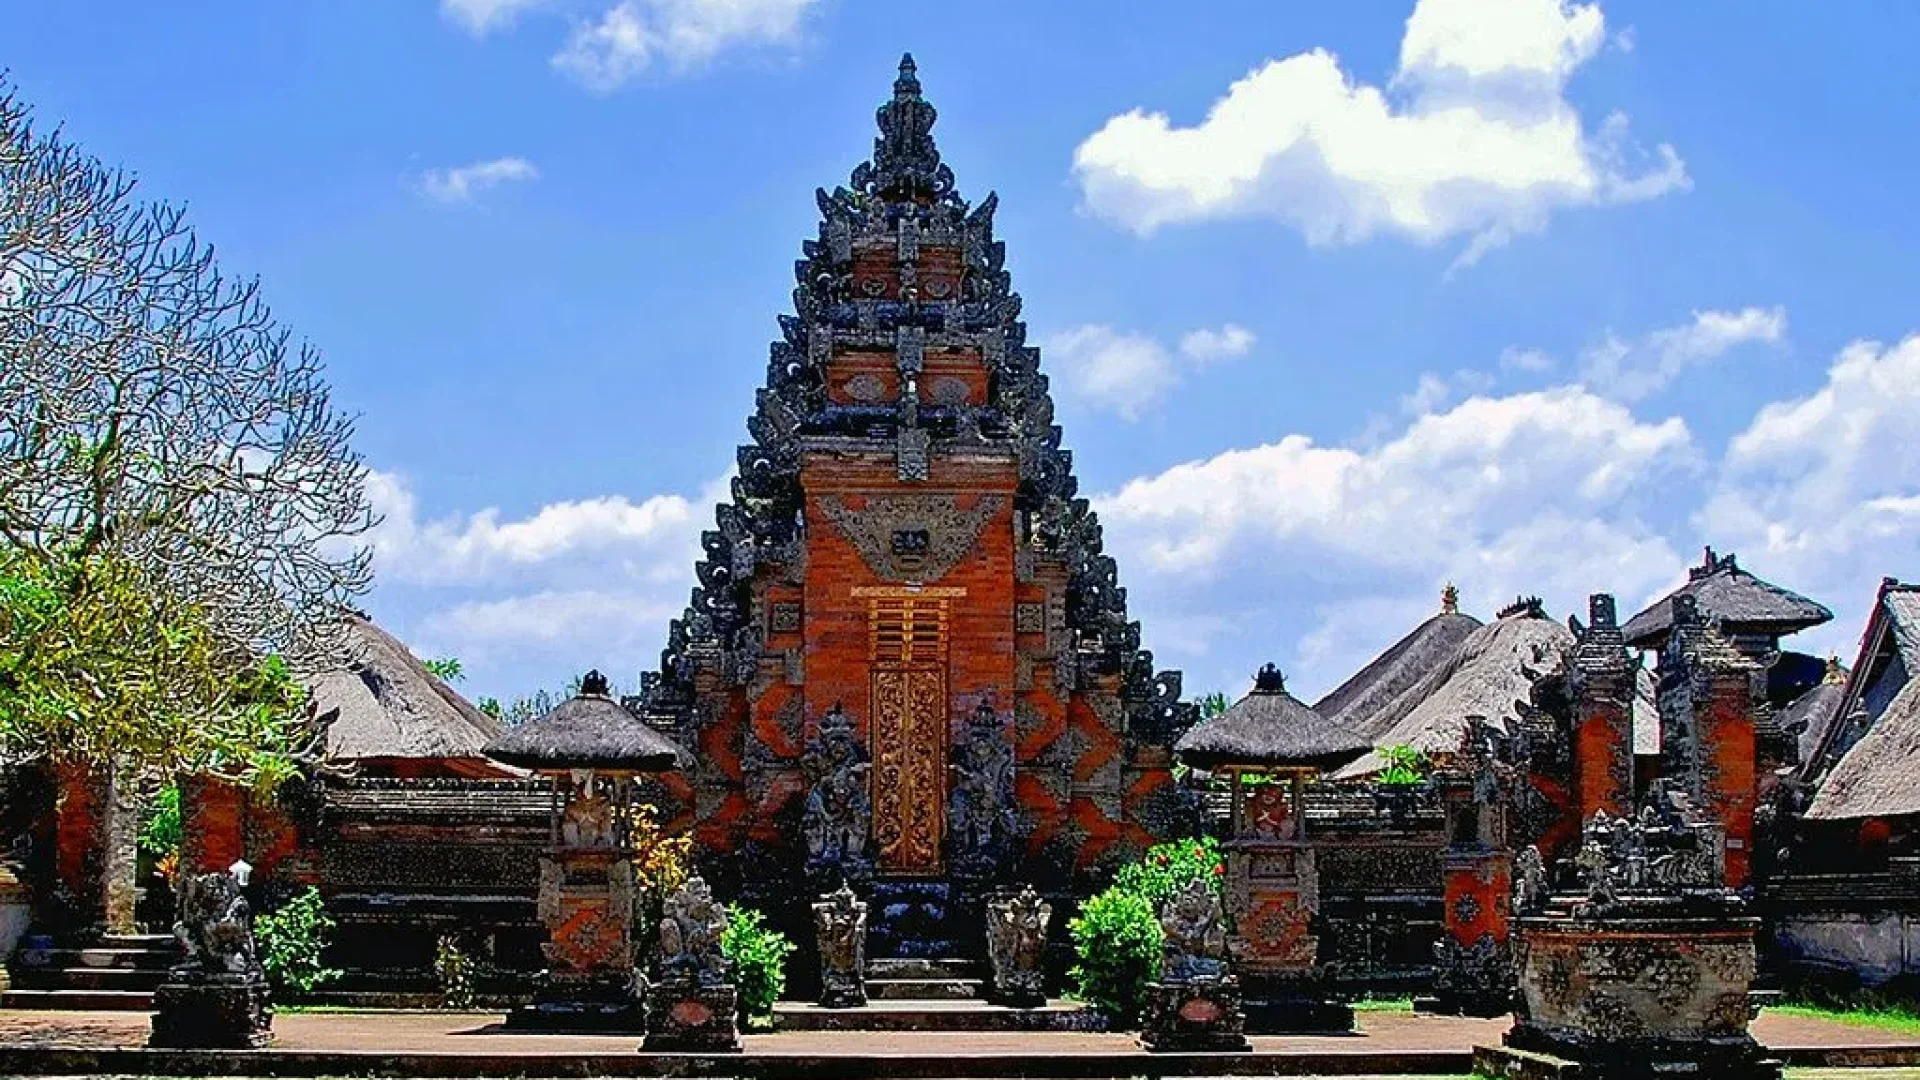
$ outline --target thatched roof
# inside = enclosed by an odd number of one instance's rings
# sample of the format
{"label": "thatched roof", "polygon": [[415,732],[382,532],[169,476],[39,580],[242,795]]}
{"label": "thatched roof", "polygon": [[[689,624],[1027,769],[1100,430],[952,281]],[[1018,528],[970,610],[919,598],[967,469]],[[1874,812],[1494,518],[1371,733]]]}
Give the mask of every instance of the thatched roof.
{"label": "thatched roof", "polygon": [[1257,674],[1253,690],[1226,710],[1197,724],[1178,740],[1174,749],[1180,760],[1189,766],[1209,771],[1228,767],[1333,769],[1368,751],[1368,743],[1345,726],[1328,719],[1287,693],[1280,672],[1269,663]]}
{"label": "thatched roof", "polygon": [[1830,728],[1846,695],[1844,678],[1821,683],[1794,700],[1780,711],[1781,728],[1790,732],[1797,731],[1797,743],[1802,761],[1809,760]]}
{"label": "thatched roof", "polygon": [[590,769],[662,772],[680,767],[688,758],[679,748],[610,696],[607,680],[596,670],[583,677],[580,692],[541,717],[510,729],[485,748],[488,756],[511,765],[541,770]]}
{"label": "thatched roof", "polygon": [[1478,619],[1457,611],[1458,593],[1450,585],[1443,594],[1441,612],[1429,618],[1313,705],[1314,710],[1370,741],[1385,733],[1418,702],[1407,697],[1407,692],[1436,668],[1447,663],[1467,637],[1483,625]]}
{"label": "thatched roof", "polygon": [[1569,628],[1545,617],[1536,599],[1510,606],[1500,617],[1470,634],[1445,664],[1435,668],[1406,693],[1414,703],[1392,727],[1372,739],[1376,749],[1334,773],[1336,779],[1359,779],[1378,771],[1388,764],[1378,750],[1403,744],[1427,754],[1453,754],[1458,750],[1471,718],[1478,717],[1503,730],[1513,731],[1518,721],[1520,703],[1528,700],[1534,679],[1556,666],[1575,641]]}
{"label": "thatched roof", "polygon": [[1708,547],[1702,565],[1690,569],[1687,583],[1634,616],[1621,630],[1628,647],[1659,649],[1671,626],[1672,599],[1683,594],[1694,597],[1703,616],[1728,635],[1750,634],[1785,635],[1832,620],[1832,611],[1814,601],[1756,577],[1738,566],[1734,553],[1718,556]]}
{"label": "thatched roof", "polygon": [[480,711],[431,671],[399,641],[364,617],[355,613],[346,617],[347,644],[353,659],[347,667],[322,674],[307,684],[324,736],[326,757],[335,761],[394,758],[484,759],[484,746],[502,730],[500,722]]}
{"label": "thatched roof", "polygon": [[1634,695],[1630,705],[1631,737],[1634,756],[1648,756],[1661,754],[1661,726],[1657,701],[1657,680],[1650,666],[1643,664],[1636,668],[1635,676]]}
{"label": "thatched roof", "polygon": [[1920,586],[1884,579],[1856,663],[1834,717],[1807,766],[1819,787],[1806,816],[1813,819],[1850,819],[1920,814],[1920,703],[1920,615]]}

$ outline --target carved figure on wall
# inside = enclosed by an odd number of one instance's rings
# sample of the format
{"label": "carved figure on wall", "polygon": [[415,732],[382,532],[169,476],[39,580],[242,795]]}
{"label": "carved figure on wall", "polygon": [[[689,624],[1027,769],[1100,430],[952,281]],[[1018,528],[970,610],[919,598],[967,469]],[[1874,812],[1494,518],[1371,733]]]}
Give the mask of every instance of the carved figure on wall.
{"label": "carved figure on wall", "polygon": [[840,1008],[866,1005],[867,997],[863,979],[868,910],[868,905],[858,900],[851,887],[843,883],[838,890],[823,897],[812,905],[816,929],[821,968],[822,986],[819,1002],[823,1007]]}
{"label": "carved figure on wall", "polygon": [[837,872],[844,878],[859,873],[868,863],[867,847],[872,811],[868,779],[870,767],[854,733],[852,722],[838,704],[820,722],[818,734],[808,747],[807,755],[813,780],[803,811],[803,829],[807,850],[807,869],[814,874]]}
{"label": "carved figure on wall", "polygon": [[228,872],[183,875],[177,883],[178,917],[172,931],[183,947],[184,959],[171,970],[177,975],[258,975],[261,971],[256,955],[250,908],[238,879]]}
{"label": "carved figure on wall", "polygon": [[1291,790],[1285,783],[1268,783],[1247,788],[1245,813],[1250,835],[1260,839],[1288,839],[1294,836]]}
{"label": "carved figure on wall", "polygon": [[1221,979],[1226,976],[1227,944],[1223,912],[1219,898],[1205,880],[1194,879],[1168,901],[1160,919],[1164,940],[1161,982],[1178,983]]}
{"label": "carved figure on wall", "polygon": [[1512,870],[1512,908],[1515,915],[1527,914],[1538,910],[1545,904],[1548,894],[1547,876],[1543,859],[1537,846],[1529,845],[1520,850],[1515,857]]}
{"label": "carved figure on wall", "polygon": [[1015,823],[1012,807],[1014,768],[1012,749],[999,719],[988,701],[982,700],[970,719],[952,771],[954,778],[949,810],[950,834],[957,868],[979,872],[990,872],[1001,860],[1012,837]]}
{"label": "carved figure on wall", "polygon": [[728,922],[725,907],[715,900],[707,883],[697,875],[689,878],[683,887],[666,900],[660,926],[661,970],[665,979],[692,982],[705,986],[724,985],[729,979],[728,965],[721,950],[720,940]]}
{"label": "carved figure on wall", "polygon": [[582,848],[604,848],[614,846],[617,839],[615,823],[615,805],[595,785],[590,772],[583,783],[576,787],[563,812],[561,824],[561,838],[564,846]]}
{"label": "carved figure on wall", "polygon": [[1043,960],[1052,907],[1027,884],[1017,895],[993,901],[988,908],[988,943],[996,996],[1005,1004],[1020,1006],[1040,1004],[1045,1002]]}

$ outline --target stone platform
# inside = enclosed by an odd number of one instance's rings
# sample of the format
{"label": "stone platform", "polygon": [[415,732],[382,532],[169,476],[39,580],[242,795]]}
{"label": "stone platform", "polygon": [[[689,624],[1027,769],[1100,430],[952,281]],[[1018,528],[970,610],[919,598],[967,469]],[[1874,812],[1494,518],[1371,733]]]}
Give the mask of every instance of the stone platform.
{"label": "stone platform", "polygon": [[[265,1051],[147,1051],[147,1016],[123,1012],[0,1011],[0,1075],[548,1077],[575,1076],[728,1076],[802,1080],[854,1080],[1022,1077],[1467,1075],[1474,1045],[1496,1044],[1508,1021],[1362,1011],[1357,1034],[1342,1036],[1253,1037],[1251,1053],[1149,1055],[1126,1033],[993,1032],[920,1033],[908,1039],[897,1032],[787,1032],[744,1036],[745,1052],[737,1055],[642,1054],[636,1037],[507,1033],[500,1014],[408,1013],[283,1013],[276,1017],[277,1043]],[[1795,1016],[1764,1016],[1753,1025],[1756,1036],[1790,1066],[1920,1067],[1920,1040],[1893,1032]]]}
{"label": "stone platform", "polygon": [[800,1003],[780,1003],[775,1010],[775,1029],[782,1032],[823,1031],[856,1032],[906,1031],[923,1032],[1096,1032],[1107,1030],[1104,1016],[1072,1002],[1052,1001],[1041,1007],[1029,1009],[1006,1008],[977,1001],[947,1000],[872,1000],[866,1007],[835,1009]]}

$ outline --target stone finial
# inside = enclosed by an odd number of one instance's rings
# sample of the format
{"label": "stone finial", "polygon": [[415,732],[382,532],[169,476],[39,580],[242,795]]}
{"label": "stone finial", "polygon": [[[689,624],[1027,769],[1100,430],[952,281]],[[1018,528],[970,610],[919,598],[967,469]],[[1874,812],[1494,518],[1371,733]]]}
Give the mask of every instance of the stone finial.
{"label": "stone finial", "polygon": [[1448,582],[1442,590],[1441,599],[1441,608],[1442,614],[1451,615],[1458,613],[1459,590],[1452,582]]}
{"label": "stone finial", "polygon": [[1275,664],[1267,663],[1256,673],[1253,693],[1264,694],[1280,694],[1286,691],[1284,676]]}
{"label": "stone finial", "polygon": [[1837,654],[1830,654],[1827,659],[1822,683],[1834,685],[1840,685],[1846,683],[1847,673],[1840,663]]}
{"label": "stone finial", "polygon": [[578,695],[585,696],[608,697],[610,693],[610,685],[608,679],[596,668],[586,673],[581,680]]}
{"label": "stone finial", "polygon": [[1591,595],[1589,603],[1590,617],[1590,626],[1596,630],[1614,630],[1617,626],[1617,617],[1614,597],[1610,594],[1598,593]]}

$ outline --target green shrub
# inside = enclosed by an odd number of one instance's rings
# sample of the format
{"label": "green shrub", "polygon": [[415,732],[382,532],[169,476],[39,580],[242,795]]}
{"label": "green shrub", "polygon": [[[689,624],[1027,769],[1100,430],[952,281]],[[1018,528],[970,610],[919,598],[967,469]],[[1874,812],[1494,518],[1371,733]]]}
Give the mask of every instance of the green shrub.
{"label": "green shrub", "polygon": [[1144,1003],[1147,984],[1158,976],[1163,937],[1153,903],[1144,896],[1115,884],[1086,902],[1068,926],[1079,962],[1070,972],[1078,998],[1100,1010],[1118,1024],[1132,1024]]}
{"label": "green shrub", "polygon": [[322,956],[335,923],[327,913],[318,890],[309,886],[278,909],[258,915],[254,922],[254,931],[262,965],[276,989],[305,995],[339,977],[342,972],[325,966]]}
{"label": "green shrub", "polygon": [[1149,848],[1141,859],[1122,868],[1115,877],[1114,887],[1144,898],[1154,911],[1191,881],[1197,879],[1206,881],[1217,895],[1222,892],[1225,871],[1223,858],[1215,837],[1181,839]]}
{"label": "green shrub", "polygon": [[434,968],[441,989],[442,1007],[453,1010],[469,1010],[475,1006],[475,964],[473,958],[462,948],[456,935],[447,933],[437,940]]}
{"label": "green shrub", "polygon": [[766,926],[762,912],[734,904],[729,908],[728,923],[721,937],[721,952],[733,966],[741,1014],[746,1019],[769,1016],[785,985],[785,962],[795,947],[783,934]]}
{"label": "green shrub", "polygon": [[1411,786],[1421,784],[1426,780],[1432,764],[1424,753],[1408,745],[1396,745],[1383,748],[1380,753],[1388,765],[1377,774],[1376,779],[1379,784],[1391,786]]}
{"label": "green shrub", "polygon": [[138,849],[158,860],[178,855],[183,839],[183,825],[181,791],[177,784],[168,784],[158,791],[143,820],[137,840]]}

